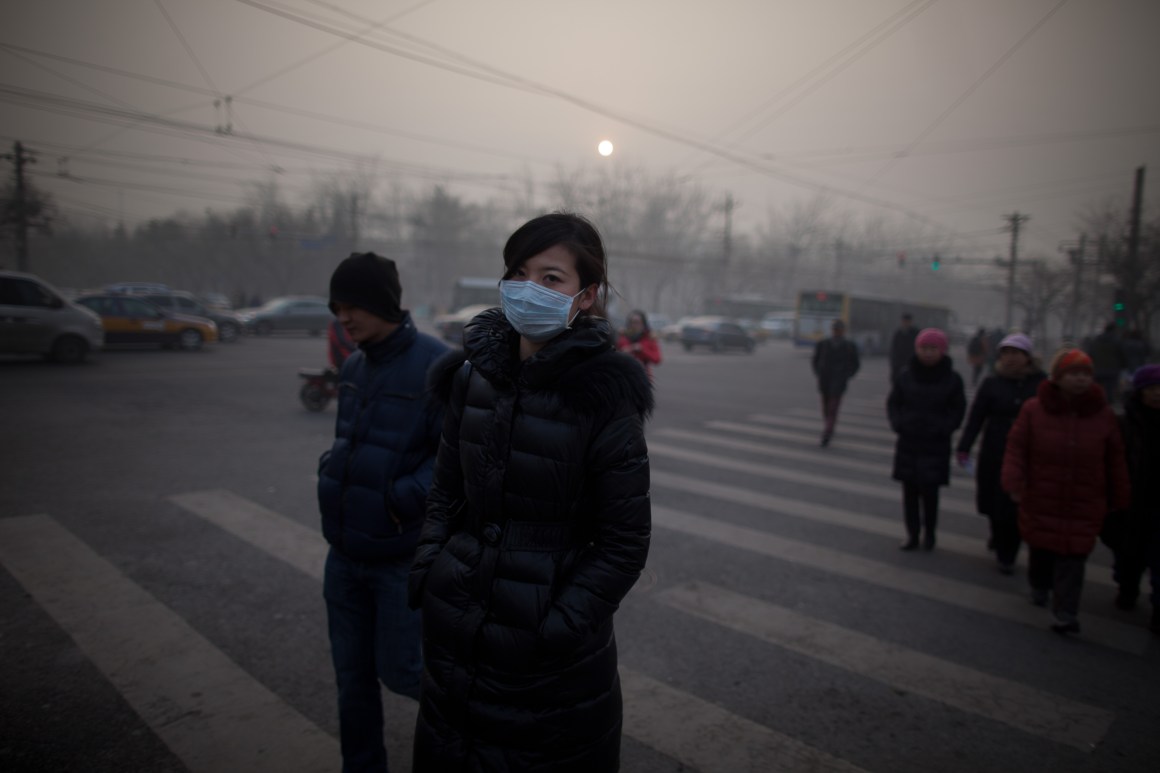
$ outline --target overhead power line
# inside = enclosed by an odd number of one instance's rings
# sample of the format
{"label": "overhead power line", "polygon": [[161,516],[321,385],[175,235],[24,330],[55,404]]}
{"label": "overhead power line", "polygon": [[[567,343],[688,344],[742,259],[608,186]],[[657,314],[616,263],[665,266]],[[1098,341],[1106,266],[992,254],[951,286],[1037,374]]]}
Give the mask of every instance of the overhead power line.
{"label": "overhead power line", "polygon": [[467,77],[506,87],[554,98],[595,114],[611,119],[661,138],[714,155],[749,169],[753,172],[803,188],[826,193],[900,213],[910,218],[944,230],[949,227],[901,204],[860,192],[823,184],[752,159],[732,151],[602,106],[591,101],[475,61],[476,70],[440,61],[386,44],[354,38],[351,33],[326,24],[318,23],[273,6],[253,0],[236,0],[236,2],[294,21],[332,35],[351,39],[361,45]]}
{"label": "overhead power line", "polygon": [[964,102],[997,71],[1070,0],[1060,0],[1057,4],[1050,10],[1029,30],[1023,35],[939,115],[921,132],[914,138],[902,152],[890,160],[866,181],[866,186],[876,181],[944,122]]}

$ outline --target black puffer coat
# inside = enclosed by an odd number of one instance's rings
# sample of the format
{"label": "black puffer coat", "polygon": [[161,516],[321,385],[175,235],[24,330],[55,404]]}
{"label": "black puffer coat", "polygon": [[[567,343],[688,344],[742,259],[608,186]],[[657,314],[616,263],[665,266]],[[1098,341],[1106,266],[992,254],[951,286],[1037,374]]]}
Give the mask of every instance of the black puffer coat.
{"label": "black puffer coat", "polygon": [[931,367],[924,365],[913,355],[908,365],[897,377],[888,398],[887,409],[891,427],[898,435],[894,458],[893,479],[923,487],[948,485],[952,435],[962,422],[966,409],[965,393],[962,378],[953,370],[951,359],[945,355]]}
{"label": "black puffer coat", "polygon": [[1000,485],[1000,476],[1007,437],[1024,401],[1036,396],[1038,384],[1046,378],[1046,374],[1036,366],[1014,374],[997,374],[986,378],[980,386],[971,406],[966,425],[957,445],[957,451],[968,453],[982,430],[983,435],[976,468],[976,506],[979,513],[990,516],[997,516],[1004,512],[1015,512],[1009,503],[1003,511],[1004,500],[1009,498]]}
{"label": "black puffer coat", "polygon": [[422,607],[425,670],[415,744],[415,773],[466,771],[617,771],[622,711],[612,616],[644,567],[650,539],[649,464],[642,426],[654,403],[649,381],[638,361],[613,350],[614,335],[606,320],[584,317],[525,362],[518,361],[518,338],[498,308],[478,316],[465,329],[466,357],[450,376],[446,417],[427,513],[411,575],[410,603]]}

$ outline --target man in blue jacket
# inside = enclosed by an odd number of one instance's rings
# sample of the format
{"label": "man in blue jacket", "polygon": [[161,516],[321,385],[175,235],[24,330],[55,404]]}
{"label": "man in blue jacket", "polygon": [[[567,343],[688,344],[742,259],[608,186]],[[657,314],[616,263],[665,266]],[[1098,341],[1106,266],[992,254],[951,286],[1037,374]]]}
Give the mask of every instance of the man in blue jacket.
{"label": "man in blue jacket", "polygon": [[441,405],[427,399],[426,376],[430,364],[448,350],[442,342],[417,330],[408,312],[401,308],[401,287],[395,262],[372,253],[352,254],[337,267],[330,280],[330,309],[357,348],[341,366],[335,441],[320,459],[318,493],[324,535],[330,545],[323,579],[330,641],[337,682],[343,771],[387,771],[379,681],[396,693],[417,698],[422,671],[420,617],[406,603],[408,575],[423,518],[441,431]]}

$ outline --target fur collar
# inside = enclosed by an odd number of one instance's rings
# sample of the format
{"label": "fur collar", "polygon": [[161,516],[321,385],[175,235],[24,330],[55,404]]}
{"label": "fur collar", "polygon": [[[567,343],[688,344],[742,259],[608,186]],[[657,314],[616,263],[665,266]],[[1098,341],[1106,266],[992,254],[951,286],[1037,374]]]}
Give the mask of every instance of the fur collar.
{"label": "fur collar", "polygon": [[1072,398],[1067,397],[1056,384],[1049,380],[1045,380],[1038,385],[1037,396],[1041,404],[1048,413],[1055,415],[1074,413],[1081,417],[1087,417],[1099,413],[1108,403],[1103,389],[1097,384],[1093,383],[1089,389],[1082,394]]}
{"label": "fur collar", "polygon": [[948,376],[952,370],[952,361],[950,357],[944,354],[937,362],[930,366],[926,366],[918,359],[917,355],[912,355],[909,364],[909,369],[916,381],[925,383],[936,382],[940,381]]}
{"label": "fur collar", "polygon": [[1019,368],[1008,369],[1004,367],[1004,360],[1000,359],[996,361],[994,369],[996,375],[1004,378],[1018,381],[1042,373],[1042,369],[1039,363],[1035,358],[1031,358],[1025,367]]}
{"label": "fur collar", "polygon": [[521,363],[518,356],[518,336],[497,307],[474,318],[464,329],[465,348],[447,353],[434,363],[428,374],[428,386],[446,403],[449,399],[454,374],[467,362],[497,390],[506,391],[518,387],[534,391],[555,391],[567,405],[582,415],[596,415],[614,404],[629,402],[641,416],[649,417],[655,404],[652,386],[643,367],[637,360],[614,350],[612,328],[606,320],[596,317],[579,317],[569,330],[553,339],[534,355]]}

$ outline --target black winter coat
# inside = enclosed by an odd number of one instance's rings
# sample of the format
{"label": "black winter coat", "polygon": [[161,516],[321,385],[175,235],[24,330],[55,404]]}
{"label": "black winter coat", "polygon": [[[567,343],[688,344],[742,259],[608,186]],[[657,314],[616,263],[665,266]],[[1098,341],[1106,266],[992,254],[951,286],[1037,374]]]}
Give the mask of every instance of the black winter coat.
{"label": "black winter coat", "polygon": [[999,483],[1007,437],[1024,401],[1036,396],[1039,383],[1046,379],[1046,374],[1036,368],[1013,376],[999,374],[987,377],[980,386],[972,403],[965,428],[957,445],[956,451],[968,454],[981,430],[983,435],[976,467],[976,506],[979,513],[990,516],[997,516],[1004,512],[1014,512],[1015,509]]}
{"label": "black winter coat", "polygon": [[1160,477],[1157,473],[1160,469],[1160,411],[1144,405],[1138,392],[1132,392],[1125,402],[1125,412],[1120,421],[1131,484],[1132,499],[1131,510],[1132,520],[1148,531],[1160,528]]}
{"label": "black winter coat", "polygon": [[962,422],[966,409],[965,393],[962,378],[953,370],[951,359],[945,355],[933,366],[925,366],[914,356],[896,378],[887,401],[887,410],[891,427],[898,435],[894,458],[893,479],[924,487],[948,485],[952,435]]}
{"label": "black winter coat", "polygon": [[817,341],[812,358],[812,369],[817,379],[819,392],[827,396],[841,396],[846,390],[849,380],[860,370],[860,360],[856,345],[844,337],[830,337]]}
{"label": "black winter coat", "polygon": [[654,403],[650,383],[641,364],[614,349],[614,332],[605,320],[584,317],[526,361],[518,360],[518,337],[498,308],[478,316],[465,329],[466,357],[450,376],[446,417],[427,513],[411,574],[410,604],[423,610],[424,676],[415,744],[415,773],[463,771],[617,771],[622,709],[612,617],[644,567],[650,539],[649,464],[642,426]]}

